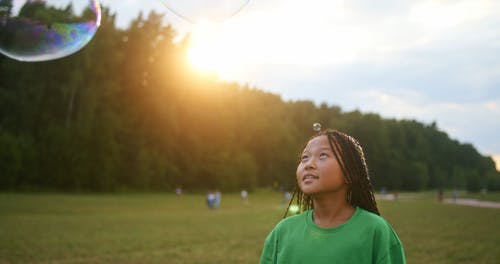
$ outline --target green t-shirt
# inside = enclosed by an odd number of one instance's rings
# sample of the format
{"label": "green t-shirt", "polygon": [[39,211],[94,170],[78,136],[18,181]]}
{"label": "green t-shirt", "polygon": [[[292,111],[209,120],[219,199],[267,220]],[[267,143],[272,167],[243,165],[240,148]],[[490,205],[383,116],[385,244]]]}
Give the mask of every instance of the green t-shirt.
{"label": "green t-shirt", "polygon": [[308,264],[335,263],[361,264],[366,263],[406,263],[402,243],[392,228],[382,217],[356,206],[355,212],[348,221],[334,228],[323,228],[316,225],[313,221],[311,209],[301,214],[286,218],[279,222],[266,239],[260,260],[260,264],[277,263],[287,264],[300,263]]}

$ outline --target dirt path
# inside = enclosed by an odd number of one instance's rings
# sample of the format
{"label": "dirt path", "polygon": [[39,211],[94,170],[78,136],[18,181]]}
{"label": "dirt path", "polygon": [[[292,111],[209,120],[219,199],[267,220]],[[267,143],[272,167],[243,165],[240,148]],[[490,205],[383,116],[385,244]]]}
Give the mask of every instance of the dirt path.
{"label": "dirt path", "polygon": [[500,208],[500,202],[481,201],[472,199],[455,199],[457,200],[449,199],[444,199],[444,203],[456,204],[470,206],[482,207],[495,208]]}
{"label": "dirt path", "polygon": [[[450,198],[443,200],[443,203],[469,206],[482,207],[492,208],[496,208],[500,209],[500,202],[486,201],[482,201],[474,199],[456,199],[454,200]],[[410,199],[419,199],[413,196],[405,194],[398,197],[395,196],[397,195],[391,194],[377,194],[376,197],[377,200],[397,200],[401,199],[405,200]]]}

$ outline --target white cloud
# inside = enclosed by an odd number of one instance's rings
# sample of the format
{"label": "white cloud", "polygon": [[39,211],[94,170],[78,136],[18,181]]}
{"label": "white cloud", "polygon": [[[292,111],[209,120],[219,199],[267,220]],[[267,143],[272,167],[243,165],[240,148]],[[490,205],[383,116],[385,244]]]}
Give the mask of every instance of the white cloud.
{"label": "white cloud", "polygon": [[464,23],[474,20],[483,18],[494,14],[494,9],[495,5],[493,1],[489,0],[478,0],[472,1],[468,0],[456,1],[445,1],[427,0],[418,2],[411,8],[409,15],[409,20],[413,23],[427,31],[432,32],[446,30]]}

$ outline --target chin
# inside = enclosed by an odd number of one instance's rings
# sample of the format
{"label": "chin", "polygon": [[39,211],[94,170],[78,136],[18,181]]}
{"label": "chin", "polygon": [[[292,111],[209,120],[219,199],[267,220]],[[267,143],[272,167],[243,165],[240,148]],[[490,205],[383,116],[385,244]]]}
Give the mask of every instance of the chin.
{"label": "chin", "polygon": [[307,188],[300,187],[301,191],[306,195],[310,196],[315,194],[318,191],[312,188],[306,187]]}

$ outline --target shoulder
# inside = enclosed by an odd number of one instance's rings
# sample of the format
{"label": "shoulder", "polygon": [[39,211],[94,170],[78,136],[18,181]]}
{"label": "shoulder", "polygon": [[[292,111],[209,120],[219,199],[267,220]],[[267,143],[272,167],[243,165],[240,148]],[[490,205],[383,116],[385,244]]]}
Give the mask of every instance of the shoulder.
{"label": "shoulder", "polygon": [[383,228],[390,227],[389,223],[382,217],[378,215],[361,208],[358,208],[359,214],[358,219],[364,223],[365,223],[374,227]]}
{"label": "shoulder", "polygon": [[366,233],[371,233],[372,237],[374,253],[377,263],[405,263],[405,257],[402,243],[397,234],[390,224],[384,218],[380,216],[360,208],[360,224]]}
{"label": "shoulder", "polygon": [[310,212],[308,211],[306,211],[296,215],[290,216],[281,220],[276,226],[276,228],[289,228],[294,226],[299,225],[305,224],[306,219]]}
{"label": "shoulder", "polygon": [[390,243],[400,243],[399,238],[394,230],[387,220],[380,216],[376,214],[370,212],[359,207],[360,212],[359,219],[360,224],[373,231],[375,235],[379,237],[384,240],[390,241]]}

